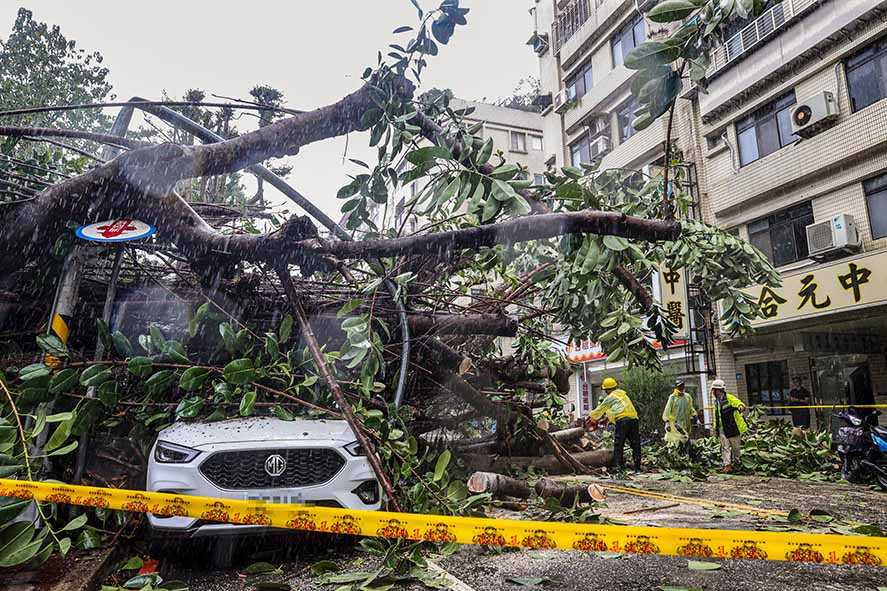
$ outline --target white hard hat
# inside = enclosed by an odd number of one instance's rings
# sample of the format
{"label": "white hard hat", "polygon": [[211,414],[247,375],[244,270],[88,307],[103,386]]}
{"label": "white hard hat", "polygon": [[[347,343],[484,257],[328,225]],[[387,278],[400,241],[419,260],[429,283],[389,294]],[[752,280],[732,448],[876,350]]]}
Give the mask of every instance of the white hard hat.
{"label": "white hard hat", "polygon": [[722,379],[717,379],[712,382],[711,387],[712,390],[718,389],[723,390],[727,389],[726,388],[725,383]]}

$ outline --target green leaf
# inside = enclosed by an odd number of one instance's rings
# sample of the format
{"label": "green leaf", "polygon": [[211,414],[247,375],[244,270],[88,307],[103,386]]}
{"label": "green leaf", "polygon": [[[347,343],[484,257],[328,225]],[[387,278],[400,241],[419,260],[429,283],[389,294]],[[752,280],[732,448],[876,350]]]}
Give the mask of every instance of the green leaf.
{"label": "green leaf", "polygon": [[603,243],[605,247],[611,250],[619,252],[626,250],[628,247],[628,242],[624,238],[616,236],[608,235],[603,237]]}
{"label": "green leaf", "polygon": [[35,363],[25,366],[19,370],[19,378],[23,381],[30,381],[51,375],[52,368],[42,363]]}
{"label": "green leaf", "polygon": [[701,561],[694,561],[690,560],[692,561],[688,561],[688,567],[690,570],[701,571],[705,571],[718,570],[722,568],[721,564],[717,563]]}
{"label": "green leaf", "polygon": [[292,330],[294,321],[292,316],[290,314],[286,314],[283,319],[279,328],[278,337],[280,345],[281,344],[285,343],[291,335]]}
{"label": "green leaf", "polygon": [[43,448],[44,453],[48,453],[58,448],[63,445],[70,435],[72,426],[75,419],[72,416],[72,418],[62,422],[55,429]]}
{"label": "green leaf", "polygon": [[72,368],[67,368],[61,370],[52,377],[49,386],[49,392],[52,394],[61,394],[69,391],[77,385],[79,381],[79,375],[77,370]]}
{"label": "green leaf", "polygon": [[126,358],[131,356],[133,352],[133,348],[128,338],[120,331],[115,331],[111,336],[114,347],[117,352],[121,357]]}
{"label": "green leaf", "polygon": [[74,518],[65,525],[60,531],[71,531],[79,529],[85,525],[87,521],[88,517],[85,513]]}
{"label": "green leaf", "polygon": [[510,180],[521,170],[516,164],[505,164],[491,171],[490,176],[495,179],[502,180]]}
{"label": "green leaf", "polygon": [[321,560],[323,561],[316,562],[310,566],[310,569],[313,574],[317,576],[330,572],[335,572],[339,570],[339,566],[334,562],[330,560]]}
{"label": "green leaf", "polygon": [[179,387],[184,390],[191,391],[201,388],[210,375],[210,370],[202,367],[190,367],[183,372],[179,380]]}
{"label": "green leaf", "polygon": [[79,443],[75,440],[68,444],[45,455],[48,456],[60,456],[65,455],[73,451],[78,447]]}
{"label": "green leaf", "polygon": [[480,151],[477,155],[475,161],[478,166],[482,166],[486,164],[489,160],[492,154],[494,146],[494,142],[492,137],[489,137],[484,143]]}
{"label": "green leaf", "polygon": [[652,8],[647,14],[647,18],[654,22],[661,23],[665,23],[682,20],[694,12],[698,7],[688,0],[665,0]]}
{"label": "green leaf", "polygon": [[137,356],[129,360],[128,365],[128,371],[138,377],[145,377],[149,375],[153,372],[153,362],[149,357],[141,356]]}
{"label": "green leaf", "polygon": [[163,354],[174,361],[184,364],[190,363],[183,346],[179,341],[171,340],[165,343],[162,349]]}
{"label": "green leaf", "polygon": [[276,566],[267,562],[256,562],[248,566],[243,570],[244,574],[251,575],[275,573],[280,571]]}
{"label": "green leaf", "polygon": [[132,556],[121,566],[119,570],[133,570],[140,569],[144,566],[144,562],[142,558],[138,556]]}
{"label": "green leaf", "polygon": [[506,182],[499,180],[494,180],[492,184],[492,196],[496,199],[503,202],[508,202],[518,195],[513,188]]}
{"label": "green leaf", "polygon": [[247,358],[240,358],[230,362],[223,368],[223,374],[226,381],[231,384],[240,385],[248,383],[252,381],[256,378],[256,372],[252,360]]}
{"label": "green leaf", "polygon": [[175,373],[170,370],[162,370],[155,373],[145,381],[144,386],[147,391],[152,395],[157,395],[166,391],[172,384],[175,378]]}
{"label": "green leaf", "polygon": [[86,387],[96,387],[109,380],[113,377],[109,366],[100,364],[89,366],[80,376],[80,384]]}
{"label": "green leaf", "polygon": [[0,497],[0,523],[5,523],[10,521],[22,512],[27,507],[31,504],[31,500],[22,500],[12,497]]}
{"label": "green leaf", "polygon": [[791,509],[787,517],[788,521],[793,523],[797,523],[803,521],[803,516],[801,512],[797,509]]}
{"label": "green leaf", "polygon": [[37,345],[47,354],[57,357],[66,357],[68,354],[67,346],[55,335],[49,334],[50,335],[45,334],[36,336]]}
{"label": "green leaf", "polygon": [[163,351],[166,340],[158,326],[152,324],[149,328],[150,341],[155,350],[159,351]]}
{"label": "green leaf", "polygon": [[438,457],[435,466],[433,478],[433,482],[438,482],[442,479],[451,459],[451,452],[448,450],[444,450]]}
{"label": "green leaf", "polygon": [[147,586],[156,587],[162,582],[162,578],[156,573],[150,573],[152,574],[139,575],[132,577],[123,584],[124,589],[141,589]]}
{"label": "green leaf", "polygon": [[238,346],[236,334],[228,323],[221,323],[219,326],[219,332],[222,337],[225,348],[230,355],[235,355],[237,352]]}
{"label": "green leaf", "polygon": [[239,414],[243,417],[251,416],[253,413],[257,395],[255,391],[247,391],[242,398],[239,407]]}
{"label": "green leaf", "polygon": [[680,56],[680,48],[660,42],[652,41],[648,41],[638,46],[627,54],[624,59],[624,65],[630,69],[640,70],[652,68],[673,62]]}
{"label": "green leaf", "polygon": [[286,421],[291,421],[295,419],[294,415],[284,408],[278,405],[276,405],[272,408],[272,412],[278,419]]}
{"label": "green leaf", "polygon": [[200,411],[204,403],[204,399],[199,396],[192,396],[181,400],[177,406],[176,413],[177,418],[194,418]]}
{"label": "green leaf", "polygon": [[75,544],[77,548],[84,550],[91,550],[96,549],[102,546],[103,541],[101,533],[90,527],[85,527],[80,533]]}

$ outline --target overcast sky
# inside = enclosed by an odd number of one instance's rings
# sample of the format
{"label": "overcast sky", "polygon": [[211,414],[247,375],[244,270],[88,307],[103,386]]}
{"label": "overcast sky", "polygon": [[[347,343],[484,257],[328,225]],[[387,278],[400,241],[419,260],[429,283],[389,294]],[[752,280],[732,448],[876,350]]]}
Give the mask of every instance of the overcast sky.
{"label": "overcast sky", "polygon": [[[32,9],[37,20],[60,25],[64,34],[83,48],[103,52],[116,95],[123,100],[135,95],[159,99],[163,90],[178,98],[190,87],[221,95],[248,98],[248,90],[256,84],[269,84],[284,91],[288,106],[305,109],[326,105],[357,88],[364,67],[375,64],[377,51],[396,39],[390,32],[399,25],[414,24],[418,15],[409,0],[237,1],[154,0],[148,4],[116,0],[1,0],[0,5],[0,38],[9,35],[19,5]],[[462,6],[470,9],[467,27],[458,27],[451,43],[432,59],[423,77],[423,87],[451,88],[460,97],[478,100],[507,96],[521,78],[539,73],[535,55],[525,43],[531,34],[530,0],[462,0]],[[344,137],[306,147],[292,162],[291,183],[332,215],[338,211],[335,194],[353,165],[343,165]],[[369,155],[366,135],[351,134],[348,156],[366,159]],[[419,0],[427,8],[438,6],[440,0]],[[245,118],[238,126],[243,129],[253,125]]]}

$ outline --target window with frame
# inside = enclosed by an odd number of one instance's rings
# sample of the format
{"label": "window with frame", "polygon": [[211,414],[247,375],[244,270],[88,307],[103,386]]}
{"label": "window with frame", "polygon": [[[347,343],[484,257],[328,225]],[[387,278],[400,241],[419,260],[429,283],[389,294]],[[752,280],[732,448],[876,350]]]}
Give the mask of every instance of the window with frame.
{"label": "window with frame", "polygon": [[881,175],[864,181],[863,187],[866,199],[871,235],[873,239],[877,239],[887,237],[887,174]]}
{"label": "window with frame", "polygon": [[611,44],[613,63],[614,68],[624,63],[625,56],[633,49],[642,43],[646,40],[646,28],[644,19],[640,15],[636,15],[635,18],[630,21],[611,38]]}
{"label": "window with frame", "polygon": [[619,108],[617,114],[619,129],[619,138],[621,144],[637,133],[632,124],[635,118],[635,114],[639,106],[637,101],[633,96]]}
{"label": "window with frame", "polygon": [[566,87],[568,99],[571,100],[579,99],[592,89],[593,85],[593,73],[591,61],[581,66],[572,74],[566,80],[565,87]]}
{"label": "window with frame", "polygon": [[[772,361],[745,365],[745,371],[748,389],[748,399],[750,404],[768,407],[787,405],[790,386],[788,371],[788,364],[786,360]],[[768,409],[767,414],[788,414],[790,410],[784,409]]]}
{"label": "window with frame", "polygon": [[533,176],[533,181],[534,185],[539,186],[545,186],[547,183],[546,178],[544,174],[535,173]]}
{"label": "window with frame", "polygon": [[799,137],[792,133],[791,120],[791,108],[796,104],[794,89],[767,104],[740,120],[736,124],[736,132],[739,146],[740,166],[744,166],[768,155],[796,141]]}
{"label": "window with frame", "polygon": [[511,151],[517,152],[521,152],[525,153],[527,150],[527,138],[525,133],[512,131],[510,134]]}
{"label": "window with frame", "polygon": [[748,228],[749,242],[758,249],[777,267],[796,262],[808,257],[809,253],[806,236],[806,227],[814,222],[812,203],[808,201],[749,223]]}
{"label": "window with frame", "polygon": [[883,38],[863,48],[845,61],[845,72],[851,104],[851,111],[855,112],[887,97],[887,38]]}
{"label": "window with frame", "polygon": [[587,134],[570,146],[571,160],[572,166],[579,168],[583,164],[587,164],[591,163],[590,139]]}
{"label": "window with frame", "polygon": [[534,136],[530,136],[531,142],[531,146],[534,151],[543,151],[544,146],[542,137],[533,135]]}

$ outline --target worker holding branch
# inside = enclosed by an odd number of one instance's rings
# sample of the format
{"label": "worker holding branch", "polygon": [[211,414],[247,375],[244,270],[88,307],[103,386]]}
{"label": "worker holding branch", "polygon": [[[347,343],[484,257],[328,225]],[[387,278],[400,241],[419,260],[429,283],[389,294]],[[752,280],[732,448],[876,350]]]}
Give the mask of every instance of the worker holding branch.
{"label": "worker holding branch", "polygon": [[628,395],[624,390],[618,389],[618,382],[613,377],[606,377],[601,385],[607,395],[590,414],[585,427],[591,429],[597,428],[599,420],[604,418],[615,425],[613,465],[611,469],[615,472],[624,472],[624,449],[626,438],[631,442],[635,473],[641,472],[641,446],[638,415],[634,406]]}
{"label": "worker holding branch", "polygon": [[665,438],[667,443],[676,445],[683,454],[690,458],[694,456],[690,436],[692,429],[692,423],[696,413],[693,402],[692,397],[685,392],[685,381],[678,379],[675,384],[675,388],[668,399],[661,418],[665,423]]}

